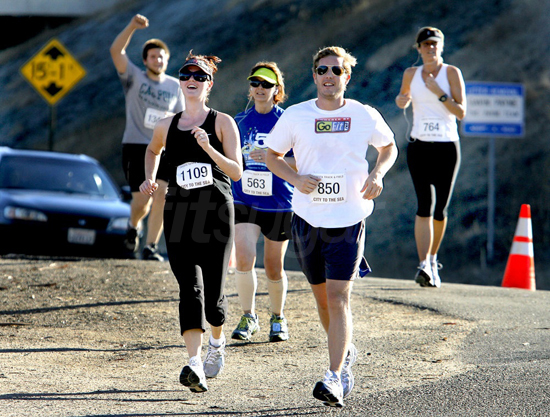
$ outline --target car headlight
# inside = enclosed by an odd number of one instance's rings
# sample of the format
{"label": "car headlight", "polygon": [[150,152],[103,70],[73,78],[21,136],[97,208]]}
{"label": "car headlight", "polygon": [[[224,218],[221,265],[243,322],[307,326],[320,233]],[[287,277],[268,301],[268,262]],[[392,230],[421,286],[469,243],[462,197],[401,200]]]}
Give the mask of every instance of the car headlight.
{"label": "car headlight", "polygon": [[23,220],[32,221],[47,222],[48,218],[43,212],[36,210],[10,206],[6,206],[4,209],[4,216],[9,219],[16,220]]}
{"label": "car headlight", "polygon": [[123,217],[119,218],[115,218],[111,220],[109,224],[108,229],[113,230],[126,230],[128,226],[129,218],[127,217]]}

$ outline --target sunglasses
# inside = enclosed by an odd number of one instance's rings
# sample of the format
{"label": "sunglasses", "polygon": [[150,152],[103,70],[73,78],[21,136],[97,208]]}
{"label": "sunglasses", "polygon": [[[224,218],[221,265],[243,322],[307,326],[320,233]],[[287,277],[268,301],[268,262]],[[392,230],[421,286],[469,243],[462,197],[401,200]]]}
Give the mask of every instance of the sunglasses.
{"label": "sunglasses", "polygon": [[335,76],[339,76],[346,72],[344,67],[340,66],[332,66],[320,65],[322,66],[318,66],[315,70],[318,75],[322,75],[326,74],[329,68],[330,68],[332,72]]}
{"label": "sunglasses", "polygon": [[250,86],[254,87],[255,88],[259,87],[260,85],[265,89],[270,89],[274,87],[276,85],[266,81],[250,80]]}
{"label": "sunglasses", "polygon": [[179,80],[182,81],[187,81],[192,77],[193,77],[195,81],[200,82],[202,83],[211,79],[211,77],[209,74],[199,73],[179,73]]}

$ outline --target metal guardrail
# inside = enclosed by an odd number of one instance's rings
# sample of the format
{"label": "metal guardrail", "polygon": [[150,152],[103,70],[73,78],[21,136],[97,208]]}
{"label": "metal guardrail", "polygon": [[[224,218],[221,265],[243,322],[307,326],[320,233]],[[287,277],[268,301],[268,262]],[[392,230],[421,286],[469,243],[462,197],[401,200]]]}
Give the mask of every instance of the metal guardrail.
{"label": "metal guardrail", "polygon": [[93,14],[103,9],[114,6],[122,0],[96,0],[92,1],[88,0],[26,0],[22,1],[6,0],[0,0],[0,15],[8,16],[81,16]]}

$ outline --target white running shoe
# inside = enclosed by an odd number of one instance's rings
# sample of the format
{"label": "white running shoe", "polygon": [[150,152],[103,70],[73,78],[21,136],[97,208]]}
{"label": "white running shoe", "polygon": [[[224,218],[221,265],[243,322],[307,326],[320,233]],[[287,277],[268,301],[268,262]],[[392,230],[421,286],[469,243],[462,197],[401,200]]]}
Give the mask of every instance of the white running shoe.
{"label": "white running shoe", "polygon": [[214,378],[219,375],[222,371],[224,367],[225,363],[225,340],[220,347],[216,347],[209,343],[209,345],[205,360],[204,361],[204,373],[207,378]]}
{"label": "white running shoe", "polygon": [[313,392],[313,396],[317,399],[321,400],[325,405],[335,407],[344,407],[343,398],[343,389],[342,384],[336,373],[330,370],[327,370],[323,381],[316,382]]}
{"label": "white running shoe", "polygon": [[202,364],[200,360],[194,357],[190,359],[189,365],[184,366],[180,374],[180,383],[185,386],[189,388],[192,392],[200,393],[201,392],[205,392],[208,390],[206,382],[206,379]]}
{"label": "white running shoe", "polygon": [[418,270],[415,277],[415,281],[422,287],[434,287],[433,281],[431,264],[423,260],[418,267]]}
{"label": "white running shoe", "polygon": [[354,377],[351,369],[352,365],[356,362],[358,354],[355,346],[353,343],[349,343],[348,352],[345,359],[341,374],[341,381],[343,389],[343,398],[346,398],[351,392],[354,386]]}
{"label": "white running shoe", "polygon": [[438,272],[439,269],[442,269],[442,264],[440,263],[436,260],[436,261],[431,263],[433,282],[433,286],[440,288],[441,286],[441,279]]}

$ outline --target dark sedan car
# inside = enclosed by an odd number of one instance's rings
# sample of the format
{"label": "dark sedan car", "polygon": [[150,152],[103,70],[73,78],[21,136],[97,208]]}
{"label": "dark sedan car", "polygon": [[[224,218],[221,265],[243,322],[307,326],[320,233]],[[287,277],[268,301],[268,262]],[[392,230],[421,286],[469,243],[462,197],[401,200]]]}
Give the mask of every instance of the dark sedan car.
{"label": "dark sedan car", "polygon": [[132,255],[125,249],[124,240],[130,213],[130,205],[121,199],[120,190],[98,161],[87,156],[43,151],[17,150],[0,146],[0,254],[13,253],[48,255],[61,255],[115,257],[128,257]]}

